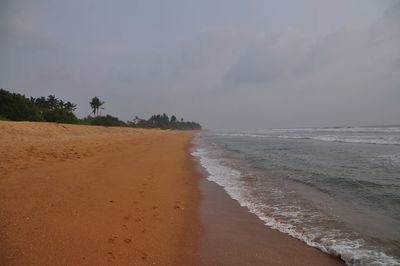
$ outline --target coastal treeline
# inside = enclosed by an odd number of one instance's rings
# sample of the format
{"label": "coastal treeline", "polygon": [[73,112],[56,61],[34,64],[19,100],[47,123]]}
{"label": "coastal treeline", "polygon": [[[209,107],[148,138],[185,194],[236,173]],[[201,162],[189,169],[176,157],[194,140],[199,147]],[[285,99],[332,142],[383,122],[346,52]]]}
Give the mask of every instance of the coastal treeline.
{"label": "coastal treeline", "polygon": [[155,128],[168,129],[191,130],[199,130],[201,129],[201,125],[195,122],[191,121],[184,121],[182,117],[179,121],[174,114],[169,118],[165,113],[161,115],[160,114],[151,116],[148,120],[142,119],[141,119],[137,117],[132,121],[130,122],[128,121],[129,126],[133,127],[144,128]]}
{"label": "coastal treeline", "polygon": [[23,121],[41,121],[67,123],[78,123],[78,119],[73,112],[76,108],[76,105],[70,102],[65,102],[57,98],[53,95],[46,97],[32,98],[34,97],[28,98],[21,94],[9,92],[3,89],[0,89],[0,116],[2,120]]}
{"label": "coastal treeline", "polygon": [[136,116],[132,121],[125,122],[114,116],[108,114],[103,116],[100,114],[103,109],[104,102],[97,97],[93,97],[88,103],[92,110],[92,114],[84,118],[77,118],[74,112],[78,106],[71,102],[61,100],[54,95],[44,96],[36,98],[32,97],[28,98],[24,95],[17,93],[10,92],[0,88],[0,120],[21,121],[54,122],[61,123],[108,126],[146,128],[174,129],[179,130],[201,130],[201,125],[195,122],[191,121],[178,120],[174,114],[170,117],[165,114],[152,115],[149,119],[142,119]]}

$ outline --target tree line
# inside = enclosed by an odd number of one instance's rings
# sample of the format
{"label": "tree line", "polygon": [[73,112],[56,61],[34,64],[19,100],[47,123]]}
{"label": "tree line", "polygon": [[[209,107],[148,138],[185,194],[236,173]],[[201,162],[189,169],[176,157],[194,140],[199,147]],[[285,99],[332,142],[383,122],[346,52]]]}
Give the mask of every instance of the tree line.
{"label": "tree line", "polygon": [[22,121],[45,121],[50,122],[73,123],[77,123],[78,119],[73,112],[76,109],[76,105],[70,102],[65,102],[57,98],[53,95],[46,97],[33,98],[33,97],[28,98],[23,95],[16,93],[12,93],[3,89],[0,89],[0,116],[3,120]]}
{"label": "tree line", "polygon": [[38,121],[77,124],[127,127],[144,128],[177,129],[175,130],[201,130],[201,125],[192,121],[184,121],[182,117],[179,121],[174,114],[170,118],[165,114],[152,115],[149,119],[142,119],[136,116],[132,121],[125,122],[116,117],[108,114],[104,116],[100,115],[103,108],[104,102],[97,97],[93,97],[89,103],[93,114],[81,119],[77,118],[74,112],[78,106],[68,101],[64,101],[58,98],[54,95],[44,96],[36,98],[32,97],[28,98],[21,94],[10,92],[0,88],[0,120],[23,121]]}
{"label": "tree line", "polygon": [[138,118],[137,116],[133,121],[128,121],[128,125],[132,127],[145,128],[155,128],[168,129],[191,130],[201,130],[201,125],[195,122],[191,121],[184,121],[182,117],[179,121],[174,114],[169,118],[165,113],[151,116],[148,120]]}

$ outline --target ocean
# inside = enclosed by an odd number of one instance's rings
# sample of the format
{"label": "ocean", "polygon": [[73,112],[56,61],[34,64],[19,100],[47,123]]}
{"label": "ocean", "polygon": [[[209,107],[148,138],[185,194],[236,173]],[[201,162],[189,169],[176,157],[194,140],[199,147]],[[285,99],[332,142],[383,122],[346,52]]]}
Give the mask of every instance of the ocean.
{"label": "ocean", "polygon": [[400,127],[396,126],[386,127],[348,127],[281,129],[238,132],[215,132],[207,131],[199,133],[194,141],[193,155],[208,174],[208,179],[223,187],[227,193],[241,205],[259,217],[267,226],[297,238],[309,245],[341,258],[349,265],[400,265]]}

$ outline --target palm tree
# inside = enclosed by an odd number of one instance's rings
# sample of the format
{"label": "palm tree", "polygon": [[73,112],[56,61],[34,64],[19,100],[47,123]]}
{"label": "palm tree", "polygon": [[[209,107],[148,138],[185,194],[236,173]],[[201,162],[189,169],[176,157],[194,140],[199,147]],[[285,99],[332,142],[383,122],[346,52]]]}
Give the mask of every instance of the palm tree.
{"label": "palm tree", "polygon": [[92,110],[93,114],[94,115],[98,115],[98,114],[100,107],[105,103],[101,101],[100,100],[98,97],[94,97],[89,103],[93,111]]}
{"label": "palm tree", "polygon": [[50,95],[47,97],[47,101],[48,109],[53,110],[57,109],[59,102],[58,98],[55,97],[55,95]]}
{"label": "palm tree", "polygon": [[177,121],[177,119],[175,115],[172,115],[170,121],[172,124],[176,123]]}
{"label": "palm tree", "polygon": [[72,112],[76,110],[77,105],[72,103],[68,101],[68,102],[65,103],[65,108],[70,112]]}

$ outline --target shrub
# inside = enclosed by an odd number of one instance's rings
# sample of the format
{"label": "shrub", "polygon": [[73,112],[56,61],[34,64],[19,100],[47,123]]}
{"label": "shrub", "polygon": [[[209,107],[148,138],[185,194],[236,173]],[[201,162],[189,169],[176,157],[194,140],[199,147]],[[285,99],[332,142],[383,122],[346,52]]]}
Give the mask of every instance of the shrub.
{"label": "shrub", "polygon": [[110,115],[105,115],[107,116],[97,116],[95,117],[89,116],[80,121],[82,122],[80,123],[86,123],[92,125],[98,125],[112,127],[127,126],[126,123],[120,120],[116,117],[114,117]]}
{"label": "shrub", "polygon": [[77,117],[71,112],[68,111],[64,109],[56,109],[54,110],[50,110],[44,111],[43,116],[45,120],[45,121],[49,122],[66,123],[72,124],[76,124],[78,121]]}
{"label": "shrub", "polygon": [[43,117],[41,113],[39,108],[23,95],[16,93],[12,93],[7,91],[3,89],[0,89],[0,116],[7,119],[17,121],[43,121]]}

